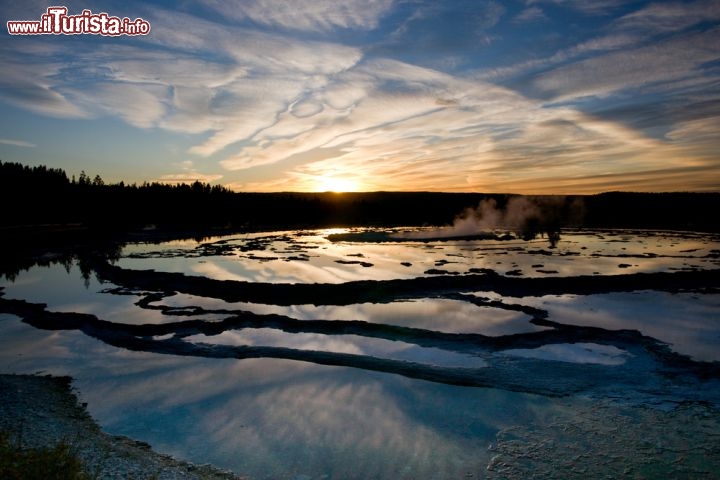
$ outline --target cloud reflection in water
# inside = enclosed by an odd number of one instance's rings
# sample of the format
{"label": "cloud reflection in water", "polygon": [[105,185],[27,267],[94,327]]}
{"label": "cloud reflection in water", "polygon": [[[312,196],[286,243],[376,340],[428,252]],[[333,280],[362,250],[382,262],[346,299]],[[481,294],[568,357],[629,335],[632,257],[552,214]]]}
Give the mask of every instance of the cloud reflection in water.
{"label": "cloud reflection in water", "polygon": [[[469,276],[470,269],[494,268],[501,276],[513,269],[542,286],[545,278],[588,275],[585,285],[602,275],[714,268],[717,242],[710,238],[641,233],[601,234],[579,232],[566,234],[558,248],[549,253],[536,243],[456,242],[429,245],[411,242],[392,245],[329,242],[320,235],[263,234],[161,246],[128,246],[117,266],[159,271],[133,274],[158,289],[124,286],[90,277],[87,289],[76,267],[36,267],[3,284],[5,298],[47,303],[45,313],[74,311],[96,315],[96,319],[63,317],[74,330],[38,330],[10,315],[0,316],[0,355],[3,370],[71,374],[93,414],[107,430],[150,442],[155,448],[202,463],[211,462],[257,478],[290,478],[301,475],[335,478],[461,478],[469,474],[482,479],[493,452],[487,450],[499,431],[521,424],[542,431],[560,411],[570,416],[579,403],[594,405],[591,396],[620,398],[629,403],[718,399],[717,388],[692,373],[717,371],[663,350],[661,341],[670,343],[672,350],[699,360],[716,360],[718,297],[713,291],[680,292],[647,291],[532,296],[476,290],[449,293],[441,287],[453,274],[427,274],[433,267]],[[437,278],[431,293],[422,292],[413,297],[380,297],[377,304],[366,300],[333,305],[334,298],[313,292],[314,303],[248,299],[236,302],[221,298],[219,290],[193,291],[187,277],[163,277],[163,271],[238,280],[309,284],[326,281],[333,286],[351,279],[377,280],[371,287],[390,288],[385,279]],[[184,342],[195,348],[201,343],[216,347],[247,345],[291,348],[300,360],[305,352],[354,354],[394,360],[379,371],[361,370],[343,357],[344,367],[275,358],[198,358],[170,348]],[[458,387],[401,376],[408,360],[423,366],[475,367],[480,372],[496,372],[491,388]],[[124,349],[87,336],[94,331],[100,339],[146,341],[164,354]],[[196,321],[209,331],[186,332],[187,321]],[[235,316],[250,324],[222,324],[223,319]],[[168,331],[131,329],[141,323],[145,327],[167,326]],[[218,349],[210,353],[231,356],[237,351]],[[361,260],[374,266],[335,262]],[[308,254],[307,260],[288,259],[301,253]],[[528,394],[533,387],[549,396]],[[590,337],[575,343],[573,335]],[[263,247],[261,253],[241,250]],[[112,327],[98,335],[95,328]],[[241,290],[246,284],[228,282]],[[213,334],[209,327],[226,328]],[[276,328],[261,325],[274,320]]]}

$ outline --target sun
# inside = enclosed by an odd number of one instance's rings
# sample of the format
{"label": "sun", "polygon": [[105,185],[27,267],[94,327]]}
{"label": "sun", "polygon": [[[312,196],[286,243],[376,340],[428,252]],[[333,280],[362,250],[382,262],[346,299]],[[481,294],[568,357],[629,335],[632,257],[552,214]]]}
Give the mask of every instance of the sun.
{"label": "sun", "polygon": [[359,184],[354,180],[342,177],[328,176],[317,177],[317,184],[316,191],[325,192],[337,192],[335,193],[358,191]]}

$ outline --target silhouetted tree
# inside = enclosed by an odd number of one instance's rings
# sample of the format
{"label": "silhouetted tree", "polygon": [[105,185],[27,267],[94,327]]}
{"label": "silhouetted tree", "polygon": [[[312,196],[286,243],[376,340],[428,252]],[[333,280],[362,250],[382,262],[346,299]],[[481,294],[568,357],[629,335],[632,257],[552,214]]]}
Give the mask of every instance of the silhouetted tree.
{"label": "silhouetted tree", "polygon": [[[174,229],[202,229],[215,226],[233,226],[237,228],[293,228],[339,226],[392,226],[449,225],[460,212],[475,207],[484,199],[494,199],[499,208],[505,208],[512,195],[471,193],[408,192],[328,193],[236,193],[225,187],[196,181],[190,184],[169,185],[157,182],[127,185],[123,182],[108,184],[97,174],[92,180],[84,170],[70,181],[63,170],[44,166],[29,167],[16,163],[0,162],[0,226],[56,224],[77,224],[100,231],[121,231],[151,224]],[[522,237],[531,238],[538,233],[547,233],[552,243],[559,238],[560,230],[568,226],[597,228],[610,227],[689,229],[720,232],[720,217],[711,214],[720,210],[720,193],[634,193],[615,192],[599,195],[558,197],[554,196],[532,196],[539,209],[539,215],[529,220],[520,231]],[[36,196],[40,201],[28,201]]]}

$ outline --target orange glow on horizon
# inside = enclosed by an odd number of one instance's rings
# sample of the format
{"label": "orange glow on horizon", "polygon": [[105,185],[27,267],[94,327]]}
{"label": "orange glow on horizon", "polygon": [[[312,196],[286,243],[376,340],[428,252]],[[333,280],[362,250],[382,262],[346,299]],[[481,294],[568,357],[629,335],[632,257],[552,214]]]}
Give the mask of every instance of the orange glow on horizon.
{"label": "orange glow on horizon", "polygon": [[333,192],[337,193],[361,191],[362,189],[359,182],[345,177],[325,176],[321,176],[316,179],[316,186],[313,191],[322,192]]}

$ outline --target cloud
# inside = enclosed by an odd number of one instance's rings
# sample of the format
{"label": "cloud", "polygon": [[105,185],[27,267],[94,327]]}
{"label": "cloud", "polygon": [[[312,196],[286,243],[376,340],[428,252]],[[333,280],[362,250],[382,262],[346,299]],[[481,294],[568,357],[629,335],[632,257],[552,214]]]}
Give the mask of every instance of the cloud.
{"label": "cloud", "polygon": [[62,118],[88,118],[88,113],[74,104],[67,96],[55,89],[52,76],[60,70],[61,64],[57,62],[45,63],[38,61],[22,62],[22,54],[12,56],[7,54],[2,57],[3,73],[0,77],[0,99],[15,106],[48,116]]}
{"label": "cloud", "polygon": [[683,166],[643,170],[624,169],[614,172],[609,169],[604,173],[588,173],[581,176],[564,176],[535,178],[530,181],[521,182],[516,179],[497,183],[498,191],[515,191],[514,189],[540,194],[555,194],[559,191],[578,194],[591,194],[604,191],[647,191],[664,192],[677,191],[680,186],[686,191],[717,191],[717,187],[720,183],[717,166],[706,165],[701,167],[689,166]]}
{"label": "cloud", "polygon": [[189,152],[197,155],[206,156],[212,155],[230,145],[249,139],[262,130],[271,127],[276,121],[276,117],[282,112],[287,110],[289,104],[299,95],[303,92],[303,85],[301,81],[290,79],[271,79],[255,78],[233,83],[215,90],[212,103],[208,106],[210,110],[210,119],[214,125],[215,133],[206,141],[191,148]]}
{"label": "cloud", "polygon": [[[592,61],[588,55],[595,57],[599,54],[623,49],[636,50],[649,46],[651,40],[660,40],[658,50],[663,50],[674,41],[682,42],[682,37],[668,40],[664,35],[673,32],[679,32],[702,23],[715,22],[720,18],[720,0],[699,0],[694,2],[651,4],[615,19],[609,16],[606,23],[597,23],[598,37],[589,38],[573,46],[568,46],[545,58],[539,58],[500,68],[491,68],[479,73],[480,78],[494,80],[550,69],[578,59]],[[566,5],[598,12],[618,6],[618,2],[573,2],[565,0],[528,1],[528,4],[553,3]],[[520,15],[536,15],[537,5],[523,11]],[[619,64],[623,64],[618,57],[607,61]],[[666,58],[659,58],[658,68],[662,67]],[[692,36],[694,32],[690,31],[685,34]],[[717,36],[710,30],[710,36]],[[689,42],[696,41],[692,37]]]}
{"label": "cloud", "polygon": [[0,138],[0,144],[13,146],[17,147],[28,148],[32,148],[36,147],[36,145],[27,141],[10,139],[4,139]]}
{"label": "cloud", "polygon": [[98,115],[106,114],[112,116],[118,116],[130,125],[140,128],[150,128],[158,125],[166,110],[165,101],[168,95],[167,89],[159,85],[120,83],[99,83],[82,90],[64,88],[63,90],[74,98],[77,103],[83,106],[85,111],[92,112]]}
{"label": "cloud", "polygon": [[200,2],[207,7],[218,12],[231,19],[240,20],[248,19],[263,25],[283,28],[293,30],[316,31],[325,32],[335,29],[354,29],[369,30],[377,28],[380,19],[392,9],[393,0],[308,0],[300,1],[278,0],[252,0],[243,2],[241,6],[226,2],[215,0],[204,0]]}
{"label": "cloud", "polygon": [[112,76],[114,80],[132,83],[157,83],[170,86],[196,86],[211,89],[220,87],[248,75],[248,67],[224,60],[213,58],[205,58],[196,56],[191,53],[181,52],[149,51],[137,48],[127,48],[119,50],[114,48],[110,50],[96,51],[95,60],[112,72]]}
{"label": "cloud", "polygon": [[161,175],[156,181],[161,183],[178,184],[191,184],[197,181],[205,183],[211,183],[221,179],[224,175],[216,174],[204,174],[197,171],[192,160],[187,160],[177,163],[177,165],[183,172]]}
{"label": "cloud", "polygon": [[196,172],[184,172],[186,173],[170,174],[166,174],[159,177],[157,181],[161,183],[178,184],[191,184],[197,181],[204,183],[210,183],[223,178],[223,175],[211,174],[203,174]]}
{"label": "cloud", "polygon": [[[560,188],[588,191],[624,176],[625,186],[639,185],[643,176],[664,186],[667,178],[690,180],[692,172],[702,172],[709,182],[717,118],[716,67],[720,31],[708,23],[719,19],[719,1],[650,4],[614,20],[620,1],[531,0],[511,19],[500,2],[406,2],[345,0],[309,2],[307,8],[278,0],[251,0],[239,8],[208,0],[199,9],[207,18],[145,5],[138,14],[152,23],[152,35],[124,40],[91,38],[18,38],[0,48],[0,100],[40,114],[62,118],[117,118],[132,126],[181,134],[188,154],[226,170],[222,179],[245,189],[313,189],[327,177],[346,179],[370,189],[474,190],[540,192]],[[599,21],[574,44],[563,44],[545,56],[532,52],[521,62],[494,59],[502,52],[506,25],[516,30],[559,11],[551,6],[580,10]],[[216,181],[222,177],[214,170],[201,174],[190,164],[171,169],[160,181]],[[461,70],[479,59],[492,67],[477,73]],[[72,41],[72,52],[58,40]]]}
{"label": "cloud", "polygon": [[638,48],[608,53],[563,66],[537,76],[533,82],[533,89],[545,98],[555,101],[561,101],[588,96],[604,97],[616,92],[625,91],[642,86],[666,83],[700,74],[702,65],[720,58],[716,46],[720,40],[720,31],[711,31],[670,39],[666,41]]}
{"label": "cloud", "polygon": [[311,103],[325,106],[315,113],[302,116],[280,115],[273,127],[258,133],[240,153],[223,161],[222,166],[231,171],[277,165],[288,172],[276,183],[246,182],[242,187],[262,190],[294,185],[299,189],[314,190],[322,178],[335,177],[358,183],[370,190],[403,190],[408,184],[419,190],[465,190],[469,188],[487,192],[528,191],[545,194],[560,185],[577,193],[587,192],[604,181],[609,172],[626,172],[630,178],[645,171],[681,170],[691,166],[680,157],[681,148],[657,139],[648,138],[632,128],[586,115],[570,107],[552,106],[526,98],[510,90],[490,84],[458,78],[429,69],[392,61],[364,62],[340,76],[328,87],[342,91],[342,86],[354,85],[356,96],[336,110],[327,106],[321,89]]}
{"label": "cloud", "polygon": [[330,148],[371,134],[371,130],[379,126],[396,124],[441,108],[431,90],[441,88],[448,77],[433,71],[397,62],[385,61],[376,61],[361,65],[350,72],[340,75],[324,89],[319,89],[304,100],[315,105],[322,105],[315,115],[295,115],[291,112],[278,116],[275,124],[254,136],[252,145],[243,149],[240,155],[221,162],[224,167],[231,170],[244,169],[277,162],[316,148]]}
{"label": "cloud", "polygon": [[505,7],[499,2],[485,0],[468,2],[431,2],[425,1],[402,3],[395,14],[400,20],[393,27],[392,31],[378,42],[374,43],[366,50],[368,57],[382,57],[409,60],[420,65],[437,67],[441,65],[445,68],[464,64],[467,56],[487,48],[494,40],[491,30],[499,24],[506,11]]}
{"label": "cloud", "polygon": [[228,63],[259,75],[291,73],[295,75],[324,75],[333,74],[354,65],[362,56],[360,49],[335,43],[303,39],[274,32],[269,32],[248,28],[220,24],[182,13],[152,8],[153,16],[163,19],[153,26],[153,34],[142,40],[155,46],[182,51],[184,55],[194,55],[202,53],[201,58],[218,63]]}
{"label": "cloud", "polygon": [[[197,78],[192,76],[170,77],[172,70],[161,76],[158,80],[174,87],[169,113],[161,123],[164,127],[191,132],[213,131],[207,140],[191,148],[190,153],[208,157],[232,145],[250,141],[255,134],[274,125],[278,116],[284,114],[293,105],[297,106],[296,115],[303,115],[299,100],[327,84],[329,79],[352,67],[362,58],[360,49],[322,42],[302,40],[240,28],[228,27],[192,18],[184,14],[172,13],[164,27],[153,28],[153,41],[163,46],[178,43],[191,50],[213,50],[213,61],[205,61],[209,69],[201,65],[191,65],[199,59],[187,59],[188,65],[183,65],[182,72],[196,72]],[[192,20],[197,37],[189,39],[177,28],[186,28]],[[146,65],[133,68],[133,71],[153,71]],[[208,45],[197,39],[207,35]]]}
{"label": "cloud", "polygon": [[590,55],[595,55],[621,49],[634,47],[640,42],[639,38],[631,33],[610,33],[605,35],[587,40],[581,43],[558,51],[548,57],[542,58],[537,58],[508,66],[485,69],[474,74],[475,78],[482,80],[497,82],[508,78],[525,76],[533,72],[540,72],[550,70],[579,58],[586,58]]}
{"label": "cloud", "polygon": [[550,4],[567,7],[577,11],[579,11],[589,15],[601,15],[606,14],[626,3],[624,0],[595,0],[591,1],[583,0],[526,0],[526,5],[545,4]]}
{"label": "cloud", "polygon": [[720,2],[716,0],[697,0],[693,2],[673,2],[653,3],[645,7],[619,18],[616,23],[617,27],[629,30],[640,31],[651,33],[661,33],[681,31],[698,24],[720,20]]}
{"label": "cloud", "polygon": [[[720,115],[716,115],[712,117],[693,119],[677,123],[672,130],[665,134],[667,138],[677,145],[682,145],[699,157],[711,162],[718,171],[720,171],[720,161],[717,155],[717,139],[720,128]],[[720,186],[720,178],[718,184]],[[715,102],[717,105],[717,98]]]}
{"label": "cloud", "polygon": [[519,23],[529,23],[548,19],[548,18],[540,7],[528,7],[515,16],[513,21]]}
{"label": "cloud", "polygon": [[[153,23],[153,37],[141,40],[152,45],[99,46],[93,48],[88,44],[79,44],[76,57],[59,56],[47,64],[48,55],[39,50],[32,56],[8,53],[12,61],[5,63],[9,70],[0,79],[3,88],[0,97],[16,105],[44,114],[63,117],[83,117],[115,116],[138,128],[159,128],[186,133],[209,133],[208,138],[190,149],[190,153],[205,156],[213,155],[231,145],[246,141],[258,132],[275,124],[276,118],[295,105],[295,115],[307,114],[310,104],[303,105],[299,100],[326,84],[329,78],[355,65],[363,55],[359,49],[325,42],[298,40],[280,35],[221,25],[184,14],[151,8]],[[212,51],[208,56],[197,54]]]}

